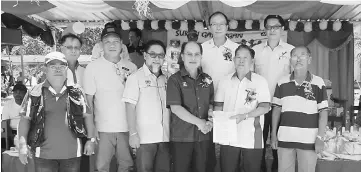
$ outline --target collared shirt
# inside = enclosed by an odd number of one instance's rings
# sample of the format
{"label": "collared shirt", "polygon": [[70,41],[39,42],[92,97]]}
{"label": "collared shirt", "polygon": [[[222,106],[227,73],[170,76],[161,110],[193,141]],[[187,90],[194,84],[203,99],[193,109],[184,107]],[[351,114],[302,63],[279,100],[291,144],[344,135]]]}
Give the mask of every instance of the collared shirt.
{"label": "collared shirt", "polygon": [[291,45],[280,40],[279,45],[272,50],[268,45],[267,40],[265,43],[259,44],[253,47],[253,49],[255,52],[255,72],[263,77],[267,80],[271,96],[273,96],[277,82],[279,81],[282,76],[289,74],[291,69],[290,64],[290,52],[295,47]]}
{"label": "collared shirt", "polygon": [[136,65],[138,69],[142,67],[144,64],[145,60],[143,55],[144,49],[144,47],[142,41],[139,41],[138,46],[136,47],[132,46],[134,45],[128,44],[127,43],[127,48],[129,53],[129,57],[132,62]]}
{"label": "collared shirt", "polygon": [[17,130],[17,126],[18,126],[20,120],[20,116],[19,114],[21,107],[21,106],[17,104],[14,98],[13,98],[7,102],[6,103],[4,106],[2,113],[2,120],[5,120],[10,119],[10,126],[12,129],[13,130]]}
{"label": "collared shirt", "polygon": [[81,86],[82,88],[83,86],[83,77],[85,69],[85,68],[79,65],[79,63],[77,63],[77,65],[75,69],[75,73],[76,79],[75,81],[74,76],[71,70],[68,67],[67,74],[67,85],[73,85],[77,84]]}
{"label": "collared shirt", "polygon": [[128,130],[125,111],[125,105],[122,100],[124,88],[123,79],[123,75],[129,75],[137,70],[136,66],[128,60],[124,59],[121,60],[116,64],[109,61],[104,58],[99,58],[88,65],[84,73],[84,79],[83,84],[85,93],[89,95],[94,95],[94,107],[95,123],[97,128],[99,132],[127,132]]}
{"label": "collared shirt", "polygon": [[311,150],[315,149],[314,145],[318,131],[319,112],[328,107],[328,100],[325,85],[323,79],[308,72],[306,79],[303,83],[299,84],[294,79],[294,73],[281,78],[276,87],[275,94],[273,100],[273,105],[278,106],[282,108],[281,113],[280,124],[278,134],[278,146],[284,148],[293,148]]}
{"label": "collared shirt", "polygon": [[[36,93],[43,96],[44,104],[46,119],[45,117],[44,136],[45,140],[41,146],[35,149],[35,157],[39,157],[45,159],[67,159],[77,157],[81,157],[82,153],[81,154],[82,147],[80,139],[75,137],[71,130],[68,126],[67,111],[67,87],[64,85],[60,92],[58,94],[46,79],[45,82],[35,86],[29,92],[38,92]],[[30,107],[26,106],[23,106],[22,112],[24,112],[26,117],[30,119],[32,118],[29,111]]]}
{"label": "collared shirt", "polygon": [[[207,82],[205,78],[209,78],[211,80],[210,76],[199,69],[197,78],[193,79],[189,74],[184,67],[174,74],[168,79],[167,88],[167,107],[170,107],[172,105],[179,105],[186,109],[190,113],[195,116],[201,119],[208,119],[208,114],[209,106],[213,104],[213,92],[214,94],[213,82],[208,82]],[[177,142],[195,142],[209,140],[210,138],[210,133],[204,134],[199,130],[198,130],[197,126],[186,122],[181,119],[175,114],[172,112],[171,118],[170,129],[170,140]]]}
{"label": "collared shirt", "polygon": [[[236,71],[235,73],[227,76],[222,80],[220,81],[218,89],[215,95],[215,102],[219,102],[223,103],[223,111],[230,112],[235,112],[235,114],[243,114],[248,113],[256,109],[260,103],[270,103],[271,99],[268,88],[267,81],[261,76],[257,74],[251,72],[247,73],[245,78],[240,81],[237,76]],[[263,138],[262,133],[264,122],[264,115],[260,116],[246,119],[237,124],[237,134],[238,138],[236,143],[229,143],[229,145],[237,147],[247,148],[248,149],[263,148]]]}
{"label": "collared shirt", "polygon": [[137,72],[128,77],[122,100],[129,103],[136,105],[136,124],[137,129],[140,139],[140,143],[143,144],[165,142],[169,142],[169,117],[170,119],[169,109],[166,108],[166,77],[162,74],[158,77],[151,73],[148,67],[144,64]]}
{"label": "collared shirt", "polygon": [[136,47],[130,44],[130,43],[126,45],[129,53],[133,53],[136,52],[140,54],[141,55],[142,55],[144,51],[144,47],[142,42],[141,39],[138,43],[138,46]]}
{"label": "collared shirt", "polygon": [[214,85],[216,91],[218,87],[218,83],[221,79],[223,77],[230,74],[234,73],[235,71],[233,59],[235,55],[235,50],[238,48],[239,44],[233,42],[229,39],[227,38],[226,42],[222,45],[218,47],[215,45],[213,39],[207,41],[203,43],[202,42],[203,53],[203,57],[201,62],[203,71],[211,76],[214,82]]}

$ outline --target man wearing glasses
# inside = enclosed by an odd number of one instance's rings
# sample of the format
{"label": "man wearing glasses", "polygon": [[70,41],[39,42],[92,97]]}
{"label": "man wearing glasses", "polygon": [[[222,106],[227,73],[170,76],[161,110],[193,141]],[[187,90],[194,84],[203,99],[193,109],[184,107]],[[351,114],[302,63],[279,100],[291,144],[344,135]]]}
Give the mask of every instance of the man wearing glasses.
{"label": "man wearing glasses", "polygon": [[35,164],[35,171],[45,171],[54,172],[59,171],[76,172],[80,172],[80,159],[82,152],[80,138],[87,136],[88,140],[85,147],[84,154],[91,155],[94,151],[94,142],[90,139],[94,137],[94,128],[93,117],[89,112],[81,89],[74,86],[68,85],[66,81],[68,65],[64,55],[59,52],[52,52],[45,56],[46,75],[47,77],[44,82],[33,87],[25,97],[21,107],[20,114],[22,117],[19,124],[19,159],[24,164],[28,163],[28,156],[33,155]]}
{"label": "man wearing glasses", "polygon": [[161,67],[165,59],[165,46],[160,40],[150,40],[145,46],[144,58],[145,62],[141,68],[127,79],[126,85],[123,96],[123,100],[126,105],[128,125],[130,135],[129,142],[130,146],[136,149],[136,164],[138,172],[151,172],[155,171],[160,172],[170,172],[169,137],[169,109],[166,108],[166,76],[162,74]]}
{"label": "man wearing glasses", "polygon": [[[214,13],[210,16],[208,20],[209,24],[209,29],[213,35],[212,39],[207,41],[202,44],[202,47],[204,51],[203,56],[201,63],[203,71],[211,76],[214,82],[214,92],[217,93],[218,83],[223,77],[235,72],[235,69],[233,61],[234,54],[239,45],[227,38],[226,34],[228,30],[228,25],[229,21],[227,17],[224,13],[218,11]],[[213,171],[216,163],[216,155],[214,154],[209,156],[209,162],[207,166],[208,167],[207,171]],[[215,148],[214,143],[211,143],[210,149],[212,150],[211,153],[213,153]]]}
{"label": "man wearing glasses", "polygon": [[[275,88],[277,83],[282,76],[289,74],[291,69],[289,61],[290,59],[290,51],[295,47],[281,40],[281,35],[284,29],[285,22],[281,16],[277,15],[268,15],[264,21],[264,25],[268,39],[265,43],[259,44],[253,47],[255,54],[255,72],[267,79],[271,97],[274,95]],[[271,130],[272,118],[272,111],[269,111],[265,116],[263,132],[264,149],[263,153],[262,168],[263,172],[266,172],[266,167],[265,154],[267,146],[266,145],[267,139]],[[277,157],[277,151],[273,149],[273,158],[272,171],[276,171],[278,166]]]}
{"label": "man wearing glasses", "polygon": [[[294,172],[296,160],[298,164],[298,171],[307,172],[315,172],[317,161],[317,154],[322,152],[324,147],[324,138],[328,117],[328,102],[325,84],[322,78],[311,73],[308,68],[311,63],[312,59],[310,50],[304,46],[300,46],[291,50],[291,57],[290,62],[294,70],[291,74],[281,77],[276,86],[273,102],[274,107],[272,113],[273,117],[272,124],[272,147],[278,151],[278,159],[279,163],[278,172]],[[279,128],[277,135],[277,127]]]}
{"label": "man wearing glasses", "polygon": [[78,60],[80,56],[82,44],[82,40],[77,36],[73,34],[69,33],[61,37],[60,41],[59,39],[59,43],[61,46],[61,52],[64,54],[66,59],[68,63],[68,68],[69,70],[67,74],[68,78],[67,82],[71,83],[72,82],[75,84],[80,84],[78,85],[83,86],[82,82],[83,76],[85,69],[84,67],[80,66]]}
{"label": "man wearing glasses", "polygon": [[99,172],[107,172],[113,155],[116,156],[118,164],[118,172],[129,171],[133,164],[128,142],[129,138],[125,106],[124,102],[122,100],[126,78],[132,73],[138,69],[133,63],[126,59],[121,59],[122,47],[122,41],[120,32],[120,28],[115,27],[112,25],[107,25],[101,33],[101,38],[104,50],[104,58],[98,58],[87,66],[84,75],[84,90],[86,94],[87,101],[92,110],[95,117],[95,123],[97,131],[99,137],[96,163],[96,167]]}
{"label": "man wearing glasses", "polygon": [[167,84],[167,107],[170,107],[172,113],[171,118],[170,134],[172,159],[174,164],[174,172],[189,172],[192,164],[193,171],[202,172],[210,172],[207,169],[207,161],[211,151],[215,151],[210,149],[211,135],[212,123],[208,121],[209,114],[213,109],[213,99],[214,91],[212,79],[209,75],[203,72],[200,66],[203,51],[201,45],[195,42],[187,42],[182,44],[181,52],[181,56],[184,62],[184,67],[170,77]]}
{"label": "man wearing glasses", "polygon": [[225,36],[228,30],[228,25],[229,21],[226,15],[221,12],[214,12],[209,18],[209,29],[213,35],[212,39],[207,41],[202,44],[202,47],[204,51],[203,57],[201,63],[204,72],[210,75],[214,81],[215,91],[217,90],[219,80],[223,77],[227,75],[235,72],[234,64],[233,64],[232,60],[234,56],[235,51],[239,45]]}

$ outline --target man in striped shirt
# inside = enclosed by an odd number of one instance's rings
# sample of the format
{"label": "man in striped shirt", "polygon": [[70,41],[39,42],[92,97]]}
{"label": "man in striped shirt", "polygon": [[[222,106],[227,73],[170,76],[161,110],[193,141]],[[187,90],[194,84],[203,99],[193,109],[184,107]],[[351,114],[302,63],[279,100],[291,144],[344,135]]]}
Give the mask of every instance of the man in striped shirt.
{"label": "man in striped shirt", "polygon": [[[317,153],[322,152],[324,145],[324,134],[328,115],[326,110],[328,106],[327,96],[324,82],[322,78],[312,74],[308,71],[308,67],[311,61],[310,51],[307,47],[302,46],[294,48],[291,52],[290,62],[294,70],[291,74],[283,77],[278,83],[276,87],[273,101],[274,109],[273,107],[272,132],[272,147],[278,151],[279,172],[294,172],[296,157],[298,162],[298,171],[309,172],[314,172],[317,161]],[[280,124],[277,138],[277,128]]]}

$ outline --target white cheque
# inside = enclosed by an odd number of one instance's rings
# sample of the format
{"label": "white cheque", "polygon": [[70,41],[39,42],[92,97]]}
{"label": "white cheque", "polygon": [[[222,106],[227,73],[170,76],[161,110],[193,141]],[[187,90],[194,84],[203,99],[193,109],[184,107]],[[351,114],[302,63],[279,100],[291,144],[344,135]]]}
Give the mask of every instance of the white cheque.
{"label": "white cheque", "polygon": [[213,141],[214,143],[218,143],[224,145],[230,145],[230,143],[236,143],[237,141],[237,124],[235,119],[230,119],[231,116],[235,115],[235,112],[214,111],[213,124]]}

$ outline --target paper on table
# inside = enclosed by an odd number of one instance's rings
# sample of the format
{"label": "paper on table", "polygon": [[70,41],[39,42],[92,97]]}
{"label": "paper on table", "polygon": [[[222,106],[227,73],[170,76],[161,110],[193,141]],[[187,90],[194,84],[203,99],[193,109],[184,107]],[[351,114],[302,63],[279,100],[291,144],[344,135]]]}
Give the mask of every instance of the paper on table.
{"label": "paper on table", "polygon": [[214,143],[218,143],[224,145],[230,145],[230,143],[236,143],[237,141],[237,124],[235,119],[230,119],[229,117],[234,115],[236,113],[232,112],[214,111],[213,114],[214,114],[213,121],[213,141]]}

